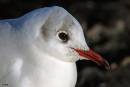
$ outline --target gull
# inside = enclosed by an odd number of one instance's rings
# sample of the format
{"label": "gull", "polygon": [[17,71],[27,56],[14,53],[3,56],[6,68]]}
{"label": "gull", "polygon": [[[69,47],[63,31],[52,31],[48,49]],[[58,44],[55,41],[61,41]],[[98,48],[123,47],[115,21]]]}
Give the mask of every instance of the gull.
{"label": "gull", "polygon": [[101,57],[101,56],[90,49],[86,43],[84,37],[82,28],[78,21],[68,12],[63,8],[61,7],[55,6],[51,6],[53,7],[46,7],[37,9],[30,12],[18,18],[14,19],[8,19],[0,20],[0,87],[75,87],[76,82],[77,78],[77,71],[75,62],[82,59],[91,60],[95,62],[100,65],[104,65],[105,67],[109,67],[109,66],[106,60]]}

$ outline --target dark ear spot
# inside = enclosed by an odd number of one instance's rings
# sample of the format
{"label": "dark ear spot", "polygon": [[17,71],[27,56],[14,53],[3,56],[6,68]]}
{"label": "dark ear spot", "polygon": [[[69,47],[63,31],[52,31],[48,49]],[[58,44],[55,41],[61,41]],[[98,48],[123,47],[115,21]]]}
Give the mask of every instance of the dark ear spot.
{"label": "dark ear spot", "polygon": [[44,24],[41,28],[41,33],[44,39],[44,40],[48,40],[49,37],[48,28],[46,24]]}

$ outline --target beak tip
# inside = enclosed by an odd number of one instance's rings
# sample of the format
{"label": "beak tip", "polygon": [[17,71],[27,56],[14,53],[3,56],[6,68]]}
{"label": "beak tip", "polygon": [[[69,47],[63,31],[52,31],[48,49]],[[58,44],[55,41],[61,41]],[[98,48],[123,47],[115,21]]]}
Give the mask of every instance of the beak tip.
{"label": "beak tip", "polygon": [[110,65],[107,60],[104,59],[97,64],[101,66],[102,66],[106,69],[104,70],[111,71],[111,69]]}

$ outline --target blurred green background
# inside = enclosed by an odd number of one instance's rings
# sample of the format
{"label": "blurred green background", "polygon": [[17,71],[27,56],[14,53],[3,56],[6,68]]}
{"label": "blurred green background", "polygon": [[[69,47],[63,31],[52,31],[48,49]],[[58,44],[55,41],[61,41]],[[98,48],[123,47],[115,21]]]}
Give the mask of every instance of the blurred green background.
{"label": "blurred green background", "polygon": [[76,87],[130,87],[130,35],[130,0],[0,0],[0,19],[15,18],[21,16],[26,13],[34,9],[48,6],[52,6],[57,5],[63,7],[70,12],[73,16],[77,18],[77,19],[81,24],[84,30],[85,38],[86,36],[86,41],[90,47],[94,50],[99,53],[109,61],[112,69],[112,71],[107,71],[100,67],[90,61],[79,61],[77,62],[78,72],[78,81]]}

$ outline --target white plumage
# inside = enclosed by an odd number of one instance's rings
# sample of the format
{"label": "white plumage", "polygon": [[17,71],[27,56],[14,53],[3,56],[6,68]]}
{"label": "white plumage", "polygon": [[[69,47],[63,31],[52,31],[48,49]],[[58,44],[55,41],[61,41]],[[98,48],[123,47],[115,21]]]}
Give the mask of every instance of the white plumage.
{"label": "white plumage", "polygon": [[75,87],[77,76],[76,66],[75,61],[80,60],[78,59],[82,57],[73,49],[76,48],[88,51],[89,49],[86,43],[84,38],[82,29],[80,25],[67,11],[60,7],[55,6],[53,7],[49,7],[37,9],[19,18],[15,19],[1,20],[0,23],[0,87],[7,87],[5,86],[12,87]]}

